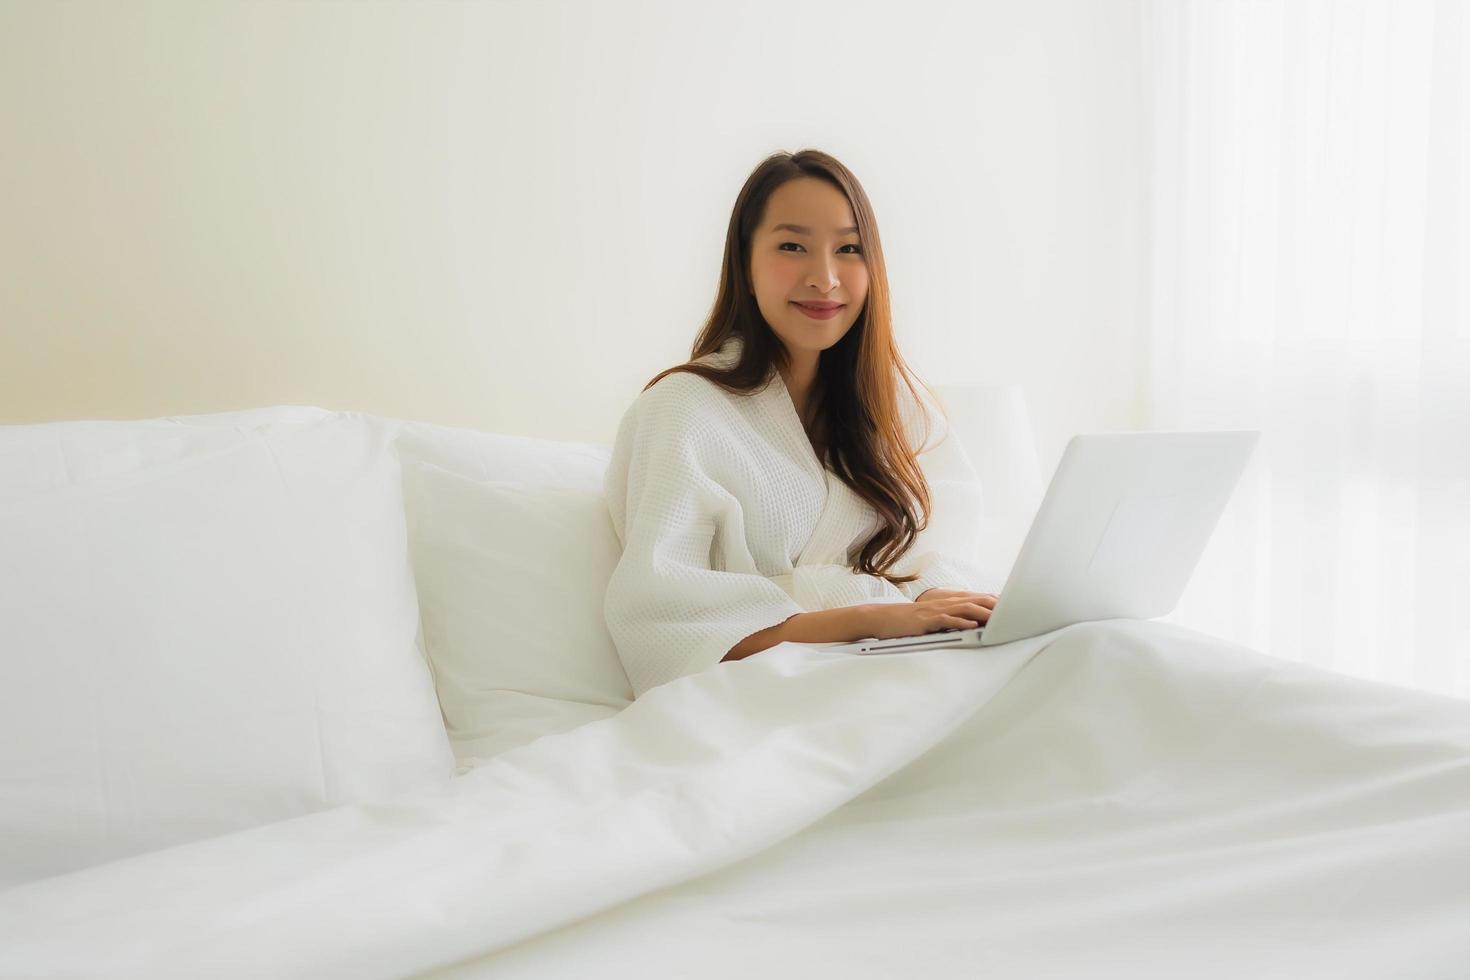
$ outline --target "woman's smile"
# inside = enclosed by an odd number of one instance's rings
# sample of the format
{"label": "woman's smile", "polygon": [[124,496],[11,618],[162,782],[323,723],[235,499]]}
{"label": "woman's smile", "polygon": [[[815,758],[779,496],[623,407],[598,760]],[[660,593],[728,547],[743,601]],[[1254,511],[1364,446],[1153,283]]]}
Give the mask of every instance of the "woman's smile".
{"label": "woman's smile", "polygon": [[838,315],[846,307],[840,304],[826,308],[814,308],[795,301],[791,303],[808,317],[820,320],[828,320]]}

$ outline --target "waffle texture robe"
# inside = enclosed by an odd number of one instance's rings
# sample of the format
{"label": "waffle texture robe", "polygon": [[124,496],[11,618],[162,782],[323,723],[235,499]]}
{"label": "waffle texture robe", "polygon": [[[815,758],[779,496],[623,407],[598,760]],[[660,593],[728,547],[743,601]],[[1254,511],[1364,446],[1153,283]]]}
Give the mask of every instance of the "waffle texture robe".
{"label": "waffle texture robe", "polygon": [[[930,526],[891,571],[921,574],[919,580],[899,586],[851,568],[862,546],[881,524],[873,508],[819,461],[779,372],[773,370],[765,388],[747,395],[733,394],[696,375],[675,372],[639,394],[619,423],[604,489],[613,526],[624,548],[604,594],[604,617],[636,697],[661,684],[714,666],[744,637],[801,613],[871,602],[910,601],[934,587],[1000,593],[1004,576],[980,564],[976,552],[982,492],[972,464],[925,391],[920,404],[900,382],[899,395],[905,428],[932,489]],[[702,361],[731,364],[739,355],[737,337]]]}

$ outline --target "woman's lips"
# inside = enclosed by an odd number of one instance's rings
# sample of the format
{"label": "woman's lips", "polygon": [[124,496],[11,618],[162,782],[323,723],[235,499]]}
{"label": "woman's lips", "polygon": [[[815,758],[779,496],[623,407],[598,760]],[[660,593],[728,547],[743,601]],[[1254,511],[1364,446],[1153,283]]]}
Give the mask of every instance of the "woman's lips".
{"label": "woman's lips", "polygon": [[808,307],[798,302],[794,302],[791,304],[797,306],[799,310],[809,317],[814,319],[823,320],[831,319],[841,312],[844,306],[840,305],[825,309],[819,309]]}

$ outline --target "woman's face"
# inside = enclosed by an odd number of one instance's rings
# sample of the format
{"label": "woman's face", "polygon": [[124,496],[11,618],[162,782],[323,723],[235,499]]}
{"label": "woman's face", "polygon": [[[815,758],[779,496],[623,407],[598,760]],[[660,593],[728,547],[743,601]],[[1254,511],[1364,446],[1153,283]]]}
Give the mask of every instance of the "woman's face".
{"label": "woman's face", "polygon": [[[773,192],[751,246],[750,270],[752,290],[763,317],[795,360],[814,359],[841,339],[856,321],[866,300],[869,278],[852,210],[844,194],[825,180],[803,176],[786,182]],[[797,303],[840,304],[833,315],[822,318],[808,315]]]}

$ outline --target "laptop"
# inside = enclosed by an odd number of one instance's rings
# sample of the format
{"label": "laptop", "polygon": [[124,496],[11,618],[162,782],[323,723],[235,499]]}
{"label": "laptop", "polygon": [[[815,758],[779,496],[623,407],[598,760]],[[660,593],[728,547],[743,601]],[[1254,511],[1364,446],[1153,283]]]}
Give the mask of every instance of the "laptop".
{"label": "laptop", "polygon": [[914,636],[818,644],[827,649],[864,654],[884,654],[946,648],[976,648],[1007,643],[1082,622],[1117,618],[1148,619],[1167,615],[1175,608],[1260,437],[1259,430],[1190,432],[1126,432],[1077,435],[1070,439],[987,622],[974,629],[955,628]]}

